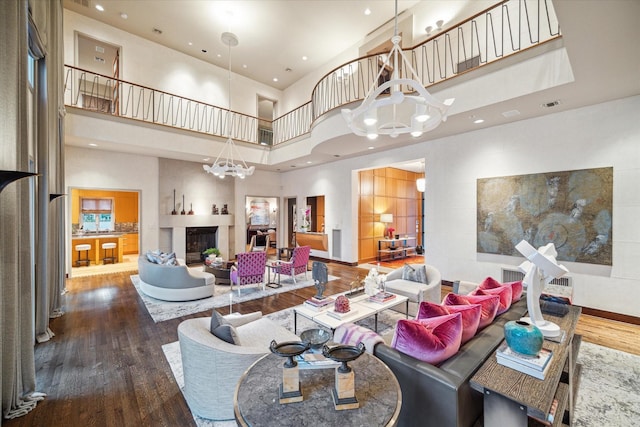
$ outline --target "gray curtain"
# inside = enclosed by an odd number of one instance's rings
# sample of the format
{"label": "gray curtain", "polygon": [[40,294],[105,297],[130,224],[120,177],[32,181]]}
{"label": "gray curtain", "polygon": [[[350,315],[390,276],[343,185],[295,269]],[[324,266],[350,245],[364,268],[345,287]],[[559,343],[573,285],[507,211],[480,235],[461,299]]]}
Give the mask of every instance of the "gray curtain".
{"label": "gray curtain", "polygon": [[[60,250],[63,233],[64,204],[49,204],[49,189],[55,191],[64,187],[63,145],[59,128],[62,76],[62,11],[61,0],[32,0],[30,5],[33,17],[30,28],[28,0],[0,1],[0,132],[0,170],[29,171],[31,154],[40,177],[20,180],[8,185],[0,195],[0,346],[1,381],[0,397],[3,417],[12,418],[29,413],[45,395],[36,391],[34,355],[35,335],[51,336],[48,324],[49,315],[59,313],[60,297],[54,298],[63,287],[64,250]],[[28,132],[29,106],[27,100],[27,81],[28,51],[30,42],[38,42],[42,50],[39,54],[44,58],[38,73],[43,96],[35,100],[39,115],[35,143],[30,154]],[[35,229],[35,245],[29,238],[32,228]],[[31,199],[31,188],[34,188],[35,198]],[[34,313],[39,322],[38,327],[34,322]],[[31,269],[36,263],[36,273]],[[52,251],[58,255],[49,256]]]}

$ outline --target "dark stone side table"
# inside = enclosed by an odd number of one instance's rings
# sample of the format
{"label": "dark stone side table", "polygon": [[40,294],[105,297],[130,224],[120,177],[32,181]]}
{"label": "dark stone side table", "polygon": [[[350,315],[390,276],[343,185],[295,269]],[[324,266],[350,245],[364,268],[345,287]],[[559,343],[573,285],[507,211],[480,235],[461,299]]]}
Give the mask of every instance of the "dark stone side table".
{"label": "dark stone side table", "polygon": [[242,376],[236,388],[234,399],[234,410],[236,422],[242,426],[395,426],[401,409],[402,397],[399,384],[395,376],[385,364],[366,352],[356,360],[348,363],[355,373],[355,391],[360,407],[356,409],[338,411],[333,407],[332,390],[335,384],[335,367],[324,369],[300,369],[300,380],[304,401],[286,404],[279,404],[279,386],[282,381],[282,367],[284,359],[273,354],[268,354],[254,363]]}

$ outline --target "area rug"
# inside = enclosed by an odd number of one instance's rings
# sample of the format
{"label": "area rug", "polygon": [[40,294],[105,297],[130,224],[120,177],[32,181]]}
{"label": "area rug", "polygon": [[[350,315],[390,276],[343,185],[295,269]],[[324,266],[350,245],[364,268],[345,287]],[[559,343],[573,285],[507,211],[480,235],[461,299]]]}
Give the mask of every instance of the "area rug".
{"label": "area rug", "polygon": [[[634,355],[583,341],[578,356],[578,361],[582,366],[573,425],[581,427],[598,427],[605,426],[628,427],[635,426],[640,416],[640,356]],[[179,341],[161,346],[166,358],[170,365],[177,383],[181,390],[184,386]],[[393,333],[393,326],[401,314],[388,310],[379,315],[379,330],[387,340]],[[292,309],[288,309],[265,316],[290,329],[293,327]],[[213,421],[204,419],[194,415],[194,419],[198,427],[230,427],[236,425],[234,421]],[[298,316],[298,331],[314,326],[311,321]],[[368,321],[371,326],[372,319],[365,319],[365,327]]]}
{"label": "area rug", "polygon": [[575,410],[576,416],[573,421],[573,426],[584,427],[607,426],[626,427],[637,426],[640,418],[640,356],[608,348],[583,341],[580,347],[577,360],[582,366]]}
{"label": "area rug", "polygon": [[[173,302],[160,300],[150,297],[140,290],[140,279],[138,275],[131,275],[131,280],[152,318],[156,323],[167,320],[172,319],[221,307],[230,307],[230,305],[307,287],[314,286],[313,280],[302,280],[302,276],[299,276],[296,283],[289,277],[281,279],[282,288],[274,288],[266,287],[264,291],[260,285],[249,285],[242,287],[240,296],[238,296],[237,288],[234,287],[233,293],[230,292],[230,286],[220,285],[215,285],[214,293],[213,297],[193,301],[177,302]],[[337,277],[329,275],[329,281],[337,279]]]}

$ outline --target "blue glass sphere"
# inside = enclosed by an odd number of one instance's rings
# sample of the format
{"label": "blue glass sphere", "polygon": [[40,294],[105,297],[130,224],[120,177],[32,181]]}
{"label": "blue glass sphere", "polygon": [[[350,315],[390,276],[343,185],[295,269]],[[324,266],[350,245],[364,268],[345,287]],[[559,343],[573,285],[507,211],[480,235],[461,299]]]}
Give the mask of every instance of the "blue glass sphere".
{"label": "blue glass sphere", "polygon": [[521,354],[529,356],[536,356],[542,348],[544,339],[543,335],[539,328],[532,324],[521,320],[510,321],[505,324],[504,329],[505,339],[509,347],[514,351]]}

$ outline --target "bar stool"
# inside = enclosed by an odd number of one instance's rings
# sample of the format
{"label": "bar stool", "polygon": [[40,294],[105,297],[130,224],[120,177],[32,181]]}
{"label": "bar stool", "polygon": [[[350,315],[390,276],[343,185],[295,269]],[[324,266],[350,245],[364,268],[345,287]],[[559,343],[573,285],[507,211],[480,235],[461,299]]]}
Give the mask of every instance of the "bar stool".
{"label": "bar stool", "polygon": [[[91,249],[91,244],[77,244],[79,245],[75,245],[75,249],[78,253],[78,256],[75,264],[78,266],[84,265],[88,266],[90,265],[89,252]],[[81,251],[85,251],[85,258],[81,258]]]}
{"label": "bar stool", "polygon": [[[110,243],[104,243],[102,244],[102,248],[104,251],[103,264],[111,263],[115,263],[116,262],[116,258],[114,255],[114,251],[117,245],[117,244],[112,242]],[[107,255],[107,250],[110,250],[110,255],[108,258]]]}

